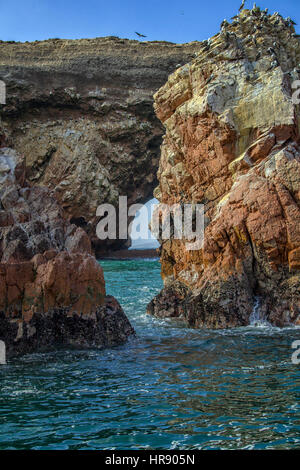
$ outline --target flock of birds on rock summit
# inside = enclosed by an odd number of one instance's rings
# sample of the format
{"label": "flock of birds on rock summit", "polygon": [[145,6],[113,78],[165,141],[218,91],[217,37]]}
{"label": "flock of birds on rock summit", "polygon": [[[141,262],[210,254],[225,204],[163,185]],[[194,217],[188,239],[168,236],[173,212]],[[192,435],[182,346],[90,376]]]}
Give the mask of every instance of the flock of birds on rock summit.
{"label": "flock of birds on rock summit", "polygon": [[[291,29],[291,38],[299,38],[300,35],[296,34],[294,27],[297,23],[290,17],[284,18],[276,11],[272,16],[268,12],[268,8],[263,10],[254,3],[252,10],[246,10],[245,5],[247,0],[243,0],[239,8],[239,14],[232,17],[232,23],[229,23],[225,18],[221,24],[221,33],[225,38],[226,42],[230,40],[230,35],[234,35],[234,33],[227,30],[229,26],[238,26],[240,22],[244,20],[241,16],[243,10],[247,11],[247,17],[253,17],[253,19],[260,19],[262,24],[258,24],[254,25],[251,38],[249,35],[247,39],[252,40],[255,46],[257,46],[256,37],[256,33],[263,28],[263,23],[267,24],[271,24],[274,26],[281,26]],[[270,48],[267,52],[274,57],[273,68],[279,65],[274,49]],[[201,41],[204,46],[204,52],[208,52],[211,45],[211,39]],[[146,38],[147,36],[138,32],[134,33],[140,38]]]}
{"label": "flock of birds on rock summit", "polygon": [[[281,21],[285,26],[290,27],[294,27],[297,23],[293,21],[291,17],[284,18],[277,12],[274,13],[274,15],[269,15],[268,12],[268,8],[264,9],[266,10],[261,10],[261,8],[254,3],[253,8],[249,11],[249,15],[259,17],[257,16],[262,16],[263,21],[266,23],[268,22],[270,18],[275,18],[274,24],[279,25]],[[221,28],[226,28],[229,24],[228,22],[225,18],[221,24]],[[242,12],[245,6],[246,0],[243,0],[238,12]],[[233,25],[238,23],[239,15],[232,17],[233,21],[234,19]],[[294,31],[294,36],[299,36],[295,33]]]}
{"label": "flock of birds on rock summit", "polygon": [[[195,57],[203,57],[206,61],[209,56],[218,54],[222,49],[226,49],[232,45],[239,52],[240,56],[247,56],[255,61],[260,59],[263,55],[267,55],[271,59],[270,66],[271,69],[283,65],[281,61],[285,62],[284,51],[285,48],[291,49],[291,57],[298,60],[299,40],[300,36],[295,31],[295,23],[290,17],[284,18],[277,12],[272,15],[268,13],[268,9],[263,10],[254,3],[252,10],[244,9],[246,0],[242,4],[237,15],[233,16],[230,24],[226,19],[222,20],[220,33],[209,39],[202,41],[202,46],[201,51],[196,53]],[[299,74],[300,65],[297,61],[295,71]]]}

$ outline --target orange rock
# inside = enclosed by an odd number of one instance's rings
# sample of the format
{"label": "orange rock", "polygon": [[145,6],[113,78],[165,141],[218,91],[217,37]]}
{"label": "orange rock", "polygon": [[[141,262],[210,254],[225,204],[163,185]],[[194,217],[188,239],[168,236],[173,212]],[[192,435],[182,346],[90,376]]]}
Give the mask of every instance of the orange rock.
{"label": "orange rock", "polygon": [[[105,303],[106,295],[104,278],[101,266],[92,255],[91,244],[88,236],[83,229],[68,222],[68,218],[48,189],[44,187],[30,187],[26,181],[22,172],[23,159],[10,149],[0,150],[1,180],[0,202],[6,210],[0,211],[1,236],[0,241],[0,316],[0,339],[5,341],[9,355],[42,350],[58,345],[105,346],[124,343],[133,330],[120,306],[116,304],[112,316]],[[18,173],[12,173],[13,163],[19,161]],[[110,325],[110,319],[116,320],[114,324]]]}
{"label": "orange rock", "polygon": [[[299,41],[291,41],[290,27],[283,27],[279,38],[277,27],[272,21],[264,23],[259,12],[255,18],[241,12],[239,21],[227,27],[228,42],[223,34],[216,35],[194,60],[171,75],[166,83],[155,95],[155,109],[166,130],[161,152],[160,168],[158,173],[159,187],[154,191],[160,202],[167,204],[182,203],[205,204],[206,225],[203,247],[196,251],[188,251],[185,241],[162,240],[161,261],[165,288],[159,296],[159,302],[154,299],[149,308],[150,312],[161,316],[160,307],[168,317],[168,308],[173,309],[170,299],[175,298],[176,308],[191,326],[221,328],[247,324],[256,300],[260,299],[262,310],[271,323],[281,326],[295,322],[300,314],[300,172],[299,109],[294,106],[292,99],[292,85],[294,69],[300,56]],[[271,65],[268,49],[275,40],[278,44],[278,68]],[[245,36],[254,34],[254,25],[259,34],[259,50],[245,41]],[[178,293],[183,287],[187,290],[178,308]],[[239,47],[233,37],[237,38],[243,46],[242,57]],[[245,60],[249,67],[249,73],[245,71]]]}
{"label": "orange rock", "polygon": [[288,256],[289,262],[290,271],[300,271],[300,247],[290,252]]}

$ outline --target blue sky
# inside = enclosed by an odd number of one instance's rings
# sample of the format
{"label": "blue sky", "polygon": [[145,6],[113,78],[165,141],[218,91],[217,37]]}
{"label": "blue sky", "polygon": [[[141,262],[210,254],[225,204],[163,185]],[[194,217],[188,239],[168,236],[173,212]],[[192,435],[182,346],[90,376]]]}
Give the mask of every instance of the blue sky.
{"label": "blue sky", "polygon": [[[152,217],[152,215],[155,205],[159,203],[157,199],[153,198],[145,204],[146,210],[148,214],[144,214],[138,211],[134,220],[132,224],[132,229],[131,234],[135,234],[133,236],[131,248],[134,249],[149,249],[158,248],[159,244],[153,236],[150,231],[148,227],[150,221]],[[136,238],[140,235],[141,234],[140,238]],[[143,235],[145,233],[146,237]]]}
{"label": "blue sky", "polygon": [[[205,39],[218,32],[220,23],[224,18],[228,19],[236,13],[240,4],[241,0],[147,0],[9,0],[0,0],[0,10],[1,26],[0,39],[4,40],[27,41],[40,40],[50,38],[88,38],[111,35],[132,39],[137,37],[133,32],[137,31],[147,35],[147,40],[165,40],[179,43]],[[290,16],[300,25],[300,0],[263,0],[255,2],[262,8],[269,8],[270,12],[278,11],[284,16]],[[252,7],[253,1],[247,0],[246,5]]]}

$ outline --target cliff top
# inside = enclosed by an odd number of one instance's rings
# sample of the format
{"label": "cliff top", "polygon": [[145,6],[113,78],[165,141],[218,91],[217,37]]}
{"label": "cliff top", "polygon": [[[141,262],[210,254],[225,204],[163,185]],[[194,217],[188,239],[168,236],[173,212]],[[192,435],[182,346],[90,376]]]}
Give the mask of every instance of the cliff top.
{"label": "cliff top", "polygon": [[87,39],[50,39],[42,41],[24,42],[0,41],[0,66],[6,65],[13,66],[20,65],[24,66],[34,60],[34,66],[45,66],[48,64],[53,66],[53,62],[57,64],[68,59],[84,58],[82,57],[108,56],[112,55],[117,56],[137,56],[142,60],[145,56],[153,59],[175,54],[178,51],[194,52],[199,46],[200,42],[196,41],[183,44],[177,44],[165,41],[143,41],[124,39],[112,36]]}
{"label": "cliff top", "polygon": [[81,92],[84,87],[116,87],[125,90],[129,87],[146,91],[151,95],[167,80],[168,75],[178,67],[192,60],[200,46],[201,42],[193,42],[185,44],[175,44],[162,41],[144,42],[114,37],[101,38],[73,40],[59,39],[22,43],[0,42],[0,79],[5,81],[9,90],[9,96],[13,95],[15,89],[33,87],[44,90],[49,88],[52,92],[56,88],[74,87]]}

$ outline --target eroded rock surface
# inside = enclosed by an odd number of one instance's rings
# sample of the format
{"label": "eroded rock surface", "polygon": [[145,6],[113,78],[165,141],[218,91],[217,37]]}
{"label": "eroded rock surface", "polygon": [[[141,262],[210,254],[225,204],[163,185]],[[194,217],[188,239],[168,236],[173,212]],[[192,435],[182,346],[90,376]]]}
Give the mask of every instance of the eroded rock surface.
{"label": "eroded rock surface", "polygon": [[[166,81],[169,73],[192,58],[200,45],[196,42],[183,45],[161,42],[143,42],[109,37],[104,38],[77,40],[53,40],[31,43],[0,43],[0,78],[5,81],[7,88],[7,104],[1,112],[6,139],[2,144],[14,148],[26,157],[26,176],[31,183],[54,190],[57,198],[70,220],[87,232],[98,254],[107,249],[107,243],[99,242],[96,236],[96,208],[103,202],[117,205],[119,195],[128,197],[128,204],[145,202],[152,197],[153,190],[157,183],[156,175],[158,166],[163,129],[153,110],[153,95]],[[109,244],[118,248],[127,243],[125,239]]]}
{"label": "eroded rock surface", "polygon": [[155,110],[166,129],[158,174],[159,184],[153,194],[163,203],[197,203],[205,205],[205,239],[201,250],[187,251],[185,241],[171,239],[163,242],[161,260],[165,289],[149,305],[148,311],[159,316],[184,317],[190,326],[216,328],[247,325],[256,302],[260,302],[260,315],[276,326],[300,324],[300,149],[299,130],[300,116],[299,107],[292,99],[294,82],[300,78],[300,44],[292,23],[278,14],[270,15],[256,8],[251,11],[245,10],[229,24],[224,23],[221,32],[208,41],[202,43],[202,50],[195,59],[171,75],[168,81],[155,95]]}
{"label": "eroded rock surface", "polygon": [[91,243],[87,234],[83,229],[69,223],[66,215],[55,198],[55,194],[45,187],[31,186],[25,179],[25,159],[14,150],[3,147],[0,151],[0,339],[5,342],[8,355],[12,355],[45,350],[58,346],[105,347],[123,343],[134,332],[121,307],[115,299],[106,296],[105,285],[102,268],[91,253]]}

